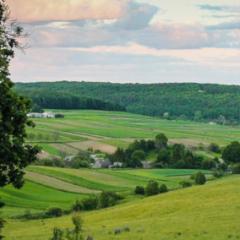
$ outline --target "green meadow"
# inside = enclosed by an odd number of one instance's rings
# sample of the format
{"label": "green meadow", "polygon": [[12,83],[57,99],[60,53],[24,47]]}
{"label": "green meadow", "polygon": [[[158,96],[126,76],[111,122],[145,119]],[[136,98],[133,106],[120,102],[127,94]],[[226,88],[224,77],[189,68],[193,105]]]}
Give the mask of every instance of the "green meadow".
{"label": "green meadow", "polygon": [[[203,186],[196,186],[191,188],[179,190],[156,196],[143,199],[138,199],[106,209],[97,211],[82,213],[84,224],[84,234],[93,236],[96,240],[108,240],[115,239],[128,240],[132,239],[137,240],[144,240],[148,239],[157,240],[173,240],[177,239],[184,240],[221,240],[232,239],[236,240],[240,238],[239,225],[239,218],[240,210],[239,205],[240,191],[239,187],[240,181],[240,177],[231,176],[218,180],[209,182]],[[71,226],[70,221],[70,216],[60,218],[30,221],[24,222],[13,220],[9,220],[4,231],[7,240],[45,240],[49,238],[53,228],[58,227],[62,228]],[[128,227],[130,231],[117,235],[114,234],[114,228]]]}
{"label": "green meadow", "polygon": [[71,169],[44,167],[31,166],[27,168],[26,183],[20,191],[10,186],[0,189],[0,195],[2,200],[6,203],[6,207],[2,209],[2,214],[7,217],[19,216],[27,210],[33,211],[33,212],[46,210],[53,207],[59,207],[65,209],[70,209],[73,204],[76,200],[80,200],[94,194],[98,194],[102,191],[111,191],[118,192],[129,197],[125,201],[129,201],[133,196],[134,188],[138,185],[146,186],[149,180],[153,179],[157,180],[160,184],[166,184],[169,189],[174,189],[179,188],[179,182],[184,179],[189,179],[190,175],[196,172],[198,170],[176,170],[172,169],[156,170],[115,170],[101,169],[97,170],[89,169]]}

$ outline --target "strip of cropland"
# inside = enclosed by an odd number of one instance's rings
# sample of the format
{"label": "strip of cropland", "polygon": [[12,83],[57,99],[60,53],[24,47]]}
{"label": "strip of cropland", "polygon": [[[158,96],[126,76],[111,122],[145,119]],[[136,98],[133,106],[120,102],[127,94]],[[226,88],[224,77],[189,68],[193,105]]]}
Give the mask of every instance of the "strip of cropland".
{"label": "strip of cropland", "polygon": [[121,112],[112,112],[85,110],[63,111],[58,110],[54,112],[60,112],[65,115],[65,119],[33,119],[36,124],[36,129],[29,129],[29,142],[38,143],[44,150],[50,154],[57,155],[63,151],[69,154],[74,154],[78,151],[90,148],[104,152],[111,153],[118,147],[126,147],[128,144],[136,139],[146,139],[153,138],[160,132],[168,136],[171,142],[179,142],[188,145],[197,146],[200,144],[207,144],[214,142],[224,146],[232,141],[240,140],[240,126],[230,126],[214,125],[207,123],[200,123],[188,121],[176,120],[165,120],[155,117],[151,117]]}

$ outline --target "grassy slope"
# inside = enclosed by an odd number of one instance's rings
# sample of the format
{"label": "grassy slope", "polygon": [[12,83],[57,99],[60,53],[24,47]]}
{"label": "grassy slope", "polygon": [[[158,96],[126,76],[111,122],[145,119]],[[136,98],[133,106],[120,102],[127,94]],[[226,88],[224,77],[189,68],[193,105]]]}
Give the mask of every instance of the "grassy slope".
{"label": "grassy slope", "polygon": [[[5,217],[22,214],[27,209],[33,211],[44,210],[51,207],[59,207],[67,209],[70,208],[74,201],[103,190],[108,191],[122,192],[127,195],[132,193],[134,188],[138,185],[146,186],[147,182],[151,179],[156,179],[160,184],[165,183],[170,189],[178,187],[179,181],[188,177],[197,170],[175,170],[171,169],[143,170],[110,170],[102,169],[98,170],[80,169],[67,169],[44,167],[38,167],[32,166],[28,168],[27,181],[26,185],[20,190],[14,189],[10,186],[0,190],[0,196],[7,206],[8,207],[1,210]],[[124,201],[129,201],[136,196],[131,195]]]}
{"label": "grassy slope", "polygon": [[[194,187],[176,191],[150,198],[129,203],[104,210],[87,213],[83,213],[85,233],[93,235],[98,240],[108,240],[115,239],[128,240],[132,239],[137,240],[143,240],[147,239],[156,240],[171,240],[175,239],[186,240],[216,240],[239,239],[240,235],[239,228],[239,219],[240,209],[239,205],[240,191],[239,187],[240,179],[237,175],[209,183],[204,186]],[[5,230],[6,239],[11,240],[15,239],[22,240],[44,240],[48,239],[53,227],[57,226],[61,228],[70,226],[70,217],[46,220],[42,221],[29,221],[26,228],[26,223],[16,222],[9,222]],[[130,232],[116,236],[112,233],[113,229],[127,225],[130,229]]]}

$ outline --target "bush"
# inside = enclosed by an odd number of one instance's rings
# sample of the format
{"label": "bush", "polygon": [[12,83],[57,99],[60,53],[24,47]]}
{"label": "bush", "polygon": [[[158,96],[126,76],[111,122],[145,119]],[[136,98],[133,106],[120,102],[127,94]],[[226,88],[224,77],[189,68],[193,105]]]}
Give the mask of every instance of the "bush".
{"label": "bush", "polygon": [[220,153],[221,151],[221,149],[218,144],[214,143],[211,143],[208,148],[209,150],[210,151],[216,153]]}
{"label": "bush", "polygon": [[159,193],[164,193],[168,192],[168,189],[166,185],[164,184],[162,184],[159,188]]}
{"label": "bush", "polygon": [[145,190],[144,187],[140,186],[136,186],[135,190],[135,194],[140,195],[144,195],[145,194]]}
{"label": "bush", "polygon": [[240,163],[238,164],[236,164],[232,166],[232,173],[235,174],[240,174]]}
{"label": "bush", "polygon": [[192,183],[188,181],[182,181],[178,184],[183,188],[191,187],[192,185]]}
{"label": "bush", "polygon": [[216,167],[216,162],[213,160],[208,159],[204,159],[201,164],[201,167],[204,169],[208,170],[212,169]]}
{"label": "bush", "polygon": [[61,217],[63,214],[63,210],[60,208],[50,208],[50,210],[49,208],[45,214],[47,217]]}
{"label": "bush", "polygon": [[64,114],[58,114],[60,113],[56,114],[55,113],[55,118],[64,118],[65,117]]}
{"label": "bush", "polygon": [[198,172],[195,177],[195,183],[198,185],[204,185],[206,182],[207,181],[205,176],[202,172]]}
{"label": "bush", "polygon": [[82,210],[83,210],[83,205],[81,201],[78,200],[73,204],[72,209],[74,212],[78,212]]}
{"label": "bush", "polygon": [[101,208],[106,208],[112,206],[114,206],[117,202],[118,201],[124,198],[121,198],[123,197],[117,194],[118,193],[110,192],[105,192],[105,191],[101,193],[99,197],[98,203],[98,207]]}
{"label": "bush", "polygon": [[148,196],[157,195],[159,192],[159,186],[158,182],[152,180],[150,181],[149,181],[147,186],[145,190],[146,195]]}
{"label": "bush", "polygon": [[86,211],[97,209],[98,205],[98,198],[96,197],[92,197],[82,200],[82,206],[83,210],[87,210]]}
{"label": "bush", "polygon": [[213,173],[213,176],[216,178],[220,178],[224,176],[224,172],[221,170],[217,170],[219,169],[215,170]]}

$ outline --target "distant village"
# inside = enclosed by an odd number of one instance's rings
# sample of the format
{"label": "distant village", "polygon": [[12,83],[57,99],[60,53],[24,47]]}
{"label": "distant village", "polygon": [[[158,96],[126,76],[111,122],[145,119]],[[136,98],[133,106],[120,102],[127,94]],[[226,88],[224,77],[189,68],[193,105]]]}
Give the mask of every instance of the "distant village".
{"label": "distant village", "polygon": [[30,118],[64,118],[64,115],[59,113],[43,112],[44,113],[32,112],[26,115]]}

